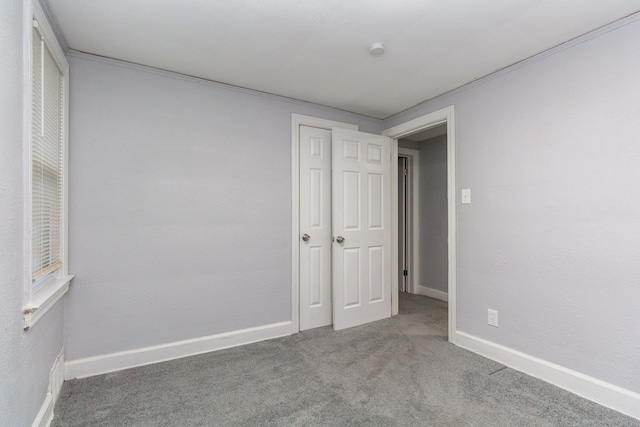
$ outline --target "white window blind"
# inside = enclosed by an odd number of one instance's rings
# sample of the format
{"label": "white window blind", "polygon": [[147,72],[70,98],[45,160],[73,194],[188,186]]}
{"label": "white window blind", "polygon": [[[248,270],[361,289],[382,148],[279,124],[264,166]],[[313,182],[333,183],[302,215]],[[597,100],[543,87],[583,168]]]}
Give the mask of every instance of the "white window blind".
{"label": "white window blind", "polygon": [[32,213],[32,279],[35,281],[59,268],[62,264],[61,256],[62,228],[62,196],[63,174],[62,168],[63,130],[63,75],[37,28],[37,22],[32,30],[33,43],[32,80],[32,131],[31,144],[32,190],[31,195]]}

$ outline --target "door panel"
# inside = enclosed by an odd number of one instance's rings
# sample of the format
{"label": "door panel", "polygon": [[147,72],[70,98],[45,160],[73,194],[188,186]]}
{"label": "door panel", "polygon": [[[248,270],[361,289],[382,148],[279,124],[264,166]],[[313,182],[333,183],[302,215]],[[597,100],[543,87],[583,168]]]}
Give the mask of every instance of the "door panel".
{"label": "door panel", "polygon": [[344,287],[344,303],[345,307],[351,307],[360,305],[360,290],[361,286],[360,273],[360,248],[348,248],[343,251],[344,268],[343,277],[345,282],[353,284],[349,287]]}
{"label": "door panel", "polygon": [[375,247],[369,247],[369,302],[375,302],[383,299],[384,288],[383,284],[384,270],[384,248],[380,246]]}
{"label": "door panel", "polygon": [[[333,312],[334,329],[338,330],[390,317],[391,313],[391,222],[390,218],[391,206],[391,169],[390,138],[353,131],[334,128],[332,136],[332,163],[333,191],[332,195],[333,233],[336,240],[333,244],[333,293],[334,297]],[[341,243],[338,236],[345,239]]]}
{"label": "door panel", "polygon": [[323,299],[322,285],[323,283],[323,255],[321,247],[310,247],[309,250],[309,302],[308,300],[309,307],[315,307],[322,305]]}
{"label": "door panel", "polygon": [[368,217],[368,226],[369,230],[378,229],[383,229],[383,199],[384,195],[383,188],[384,180],[382,174],[368,174],[368,198],[369,202]]}
{"label": "door panel", "polygon": [[359,224],[360,218],[359,211],[360,187],[359,189],[360,177],[359,172],[345,171],[343,173],[343,207],[344,229],[355,230],[359,229]]}
{"label": "door panel", "polygon": [[[331,131],[312,127],[300,126],[300,233],[300,322],[300,330],[304,330],[332,324],[331,274]],[[301,239],[304,234],[309,236],[308,242]]]}

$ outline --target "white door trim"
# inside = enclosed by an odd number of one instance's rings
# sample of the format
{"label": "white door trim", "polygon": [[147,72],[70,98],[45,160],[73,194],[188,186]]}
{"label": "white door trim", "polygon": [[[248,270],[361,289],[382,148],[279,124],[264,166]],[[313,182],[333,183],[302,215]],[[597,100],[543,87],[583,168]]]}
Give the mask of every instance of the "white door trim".
{"label": "white door trim", "polygon": [[398,154],[409,158],[410,162],[410,174],[411,174],[409,186],[410,191],[409,198],[410,217],[408,222],[409,236],[409,255],[411,260],[409,276],[410,278],[408,292],[413,293],[417,293],[417,287],[420,283],[419,278],[419,224],[419,175],[420,171],[419,164],[419,150],[398,147]]}
{"label": "white door trim", "polygon": [[291,333],[295,333],[299,332],[299,252],[300,247],[299,224],[299,175],[300,171],[299,152],[299,129],[300,125],[326,129],[330,130],[335,127],[354,130],[358,130],[358,126],[351,124],[306,116],[297,114],[292,114],[291,123],[291,136],[292,140],[291,153],[292,174],[291,178],[292,186],[292,210],[291,257],[292,273],[291,280],[292,284],[291,295],[291,324],[292,328]]}
{"label": "white door trim", "polygon": [[[456,252],[456,196],[455,141],[455,116],[454,105],[439,110],[384,130],[382,134],[396,139],[442,123],[447,123],[447,184],[448,206],[448,341],[456,344],[456,333],[457,329],[456,322]],[[397,254],[398,228],[397,212],[396,216],[392,215],[392,243],[395,242]],[[397,302],[398,294],[397,283],[392,288],[392,299]],[[391,187],[395,195],[395,206],[397,206],[397,182]],[[392,164],[397,165],[397,148]],[[397,255],[394,262],[397,267]],[[397,169],[395,174],[397,180]],[[392,172],[392,180],[394,176]]]}

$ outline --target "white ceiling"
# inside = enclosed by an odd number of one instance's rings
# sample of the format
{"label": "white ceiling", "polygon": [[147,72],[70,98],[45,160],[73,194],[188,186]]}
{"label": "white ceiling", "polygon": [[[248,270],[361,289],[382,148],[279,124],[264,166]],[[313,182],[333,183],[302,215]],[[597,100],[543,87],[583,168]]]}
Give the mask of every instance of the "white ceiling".
{"label": "white ceiling", "polygon": [[[251,0],[48,0],[48,5],[71,49],[164,69],[225,83],[316,103],[379,118],[384,118],[640,10],[639,0]],[[375,41],[386,45],[386,54],[379,58],[369,57],[368,48]]]}

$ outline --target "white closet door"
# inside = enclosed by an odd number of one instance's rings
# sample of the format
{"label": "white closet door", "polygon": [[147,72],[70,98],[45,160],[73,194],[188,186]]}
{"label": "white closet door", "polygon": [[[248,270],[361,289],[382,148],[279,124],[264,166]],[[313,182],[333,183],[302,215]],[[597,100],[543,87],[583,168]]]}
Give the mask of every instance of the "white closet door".
{"label": "white closet door", "polygon": [[300,126],[300,247],[300,331],[332,324],[331,277],[331,130]]}
{"label": "white closet door", "polygon": [[391,138],[335,128],[332,131],[332,205],[333,235],[335,239],[333,246],[333,323],[335,331],[390,317],[391,313],[391,186]]}

